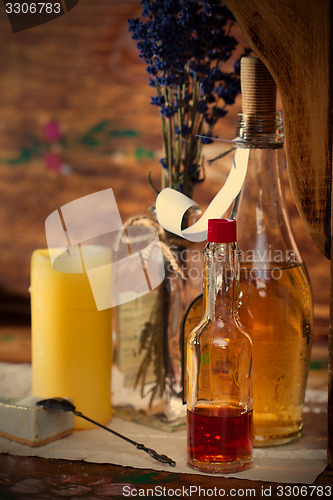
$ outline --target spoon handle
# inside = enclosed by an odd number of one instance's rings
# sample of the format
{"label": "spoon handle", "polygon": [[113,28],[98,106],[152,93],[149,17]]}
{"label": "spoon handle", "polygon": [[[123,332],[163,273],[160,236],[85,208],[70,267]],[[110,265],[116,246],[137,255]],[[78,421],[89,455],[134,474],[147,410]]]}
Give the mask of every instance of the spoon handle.
{"label": "spoon handle", "polygon": [[176,462],[171,459],[164,454],[159,454],[154,450],[150,448],[147,448],[145,445],[137,443],[136,445],[137,449],[142,450],[149,454],[151,457],[160,462],[163,463],[170,465],[172,467],[176,466]]}
{"label": "spoon handle", "polygon": [[135,446],[139,450],[145,451],[147,453],[154,459],[162,463],[167,464],[173,467],[177,464],[175,461],[163,454],[159,454],[154,449],[148,448],[144,445],[137,442],[107,427],[102,424],[91,419],[80,412],[76,410],[73,410],[73,414],[86,420],[106,430],[111,433]]}

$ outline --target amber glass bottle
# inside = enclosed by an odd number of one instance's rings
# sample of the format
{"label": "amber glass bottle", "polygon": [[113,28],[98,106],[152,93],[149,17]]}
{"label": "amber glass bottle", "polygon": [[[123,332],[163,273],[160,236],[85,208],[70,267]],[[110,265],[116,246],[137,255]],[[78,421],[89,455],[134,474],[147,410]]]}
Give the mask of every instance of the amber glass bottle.
{"label": "amber glass bottle", "polygon": [[236,241],[236,222],[228,219],[211,219],[208,226],[208,242],[204,250],[205,260],[205,273],[204,296],[205,313],[201,323],[190,333],[187,350],[187,439],[188,463],[191,467],[204,472],[233,472],[249,468],[252,463],[252,384],[251,377],[252,355],[252,341],[238,322],[237,311],[239,268],[239,253]]}
{"label": "amber glass bottle", "polygon": [[247,141],[237,146],[250,148],[248,171],[240,196],[236,200],[231,217],[236,217],[238,228],[238,242],[241,252],[240,293],[241,297],[239,315],[241,321],[253,340],[253,429],[255,446],[268,446],[286,443],[298,438],[302,431],[302,413],[306,383],[309,366],[313,326],[312,297],[308,276],[295,242],[287,210],[281,173],[281,163],[284,159],[282,116],[276,113],[276,88],[273,78],[257,57],[244,57],[241,62],[243,113],[239,117],[237,136]]}

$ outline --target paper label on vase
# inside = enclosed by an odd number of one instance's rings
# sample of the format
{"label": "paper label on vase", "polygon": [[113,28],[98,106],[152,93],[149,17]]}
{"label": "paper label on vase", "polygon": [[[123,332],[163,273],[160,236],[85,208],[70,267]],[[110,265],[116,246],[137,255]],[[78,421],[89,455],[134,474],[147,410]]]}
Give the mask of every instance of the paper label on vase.
{"label": "paper label on vase", "polygon": [[[129,302],[125,302],[117,308],[118,340],[116,364],[123,375],[123,379],[122,383],[124,388],[134,388],[138,373],[147,351],[143,347],[144,343],[143,334],[145,328],[156,328],[154,315],[155,317],[159,309],[158,304],[160,297],[159,291],[154,290],[144,295]],[[154,355],[147,368],[145,383],[150,383],[154,381]]]}

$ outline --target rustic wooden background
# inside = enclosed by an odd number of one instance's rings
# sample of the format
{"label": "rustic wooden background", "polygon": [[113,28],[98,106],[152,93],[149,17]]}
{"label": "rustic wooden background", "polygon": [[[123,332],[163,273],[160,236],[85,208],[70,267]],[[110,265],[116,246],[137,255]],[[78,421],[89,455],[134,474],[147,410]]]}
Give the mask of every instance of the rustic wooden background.
{"label": "rustic wooden background", "polygon": [[[157,185],[159,179],[160,119],[158,110],[149,104],[152,89],[148,86],[145,68],[128,31],[127,18],[139,16],[140,0],[81,0],[75,8],[63,16],[44,25],[13,34],[1,2],[0,9],[0,217],[0,358],[10,360],[10,334],[17,325],[22,324],[22,344],[27,346],[21,360],[28,360],[29,332],[29,270],[31,253],[35,248],[46,247],[44,223],[47,216],[60,206],[82,196],[107,188],[113,188],[123,221],[130,216],[147,210],[156,197],[146,181],[150,169]],[[328,332],[329,300],[329,263],[313,243],[298,213],[291,195],[286,170],[284,172],[288,205],[297,242],[307,266],[312,284],[315,304],[315,339],[326,341]],[[63,133],[63,141],[53,147],[67,165],[64,172],[48,170],[43,156],[53,148],[43,139],[42,127],[49,120],[57,120]],[[194,197],[204,210],[224,181],[229,164],[226,162],[220,166],[207,169],[207,180],[198,187]],[[219,136],[231,140],[234,136],[236,114],[242,109],[239,98],[219,127]],[[240,30],[236,27],[233,34],[240,40],[239,53],[245,44]],[[208,154],[215,154],[215,146]]]}

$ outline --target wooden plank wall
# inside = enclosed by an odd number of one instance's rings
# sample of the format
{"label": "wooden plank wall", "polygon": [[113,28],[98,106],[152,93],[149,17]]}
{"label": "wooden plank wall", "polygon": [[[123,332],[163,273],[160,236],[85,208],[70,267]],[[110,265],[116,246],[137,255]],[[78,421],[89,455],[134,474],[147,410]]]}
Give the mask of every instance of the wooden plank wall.
{"label": "wooden plank wall", "polygon": [[[49,214],[60,206],[77,198],[109,187],[113,187],[123,220],[136,213],[144,211],[154,202],[155,197],[147,182],[147,175],[150,169],[157,184],[159,179],[160,119],[158,111],[150,105],[151,88],[147,85],[147,74],[128,32],[127,19],[140,14],[139,0],[81,0],[75,8],[65,15],[47,24],[13,35],[1,1],[0,9],[0,164],[0,295],[2,299],[1,314],[8,305],[8,294],[28,297],[30,256],[34,248],[45,247],[44,221]],[[328,339],[329,263],[314,244],[297,212],[285,173],[288,205],[297,241],[308,268],[315,297],[315,334],[318,339]],[[52,119],[56,120],[62,129],[64,140],[54,147],[71,169],[68,175],[46,169],[44,155],[53,150],[43,139],[42,129],[45,123]],[[223,166],[207,168],[207,180],[195,192],[195,199],[205,208],[223,182],[230,164],[226,162]],[[220,125],[219,136],[232,140],[234,136],[236,114],[241,110],[241,99],[236,104]],[[96,145],[87,132],[103,121],[108,121],[108,135],[89,134],[100,142]],[[240,30],[236,28],[235,33],[243,46],[245,42]]]}

